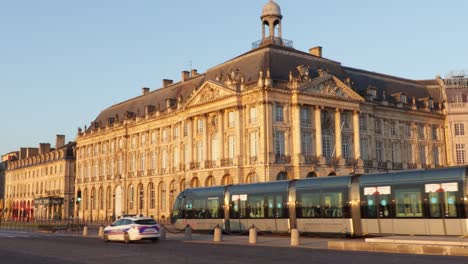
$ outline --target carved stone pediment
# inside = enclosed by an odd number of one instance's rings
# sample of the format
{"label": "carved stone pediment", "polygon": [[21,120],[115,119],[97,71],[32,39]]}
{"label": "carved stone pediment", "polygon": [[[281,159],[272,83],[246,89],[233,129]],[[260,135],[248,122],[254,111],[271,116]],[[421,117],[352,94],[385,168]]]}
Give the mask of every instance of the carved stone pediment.
{"label": "carved stone pediment", "polygon": [[302,93],[315,94],[319,96],[342,99],[346,100],[361,101],[365,101],[362,97],[343,82],[334,76],[330,75],[319,77],[309,82],[302,83],[298,90]]}
{"label": "carved stone pediment", "polygon": [[186,104],[186,107],[190,107],[193,106],[207,103],[221,99],[231,96],[236,95],[236,92],[217,83],[211,81],[207,81],[197,90],[192,94]]}

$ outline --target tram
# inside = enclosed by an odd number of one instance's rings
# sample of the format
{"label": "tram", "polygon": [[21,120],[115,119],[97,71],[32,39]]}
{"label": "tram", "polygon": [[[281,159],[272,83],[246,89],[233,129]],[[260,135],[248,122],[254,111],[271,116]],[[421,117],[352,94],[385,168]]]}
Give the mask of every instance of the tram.
{"label": "tram", "polygon": [[253,225],[263,232],[285,233],[295,226],[301,233],[322,234],[334,234],[348,236],[382,235],[389,234],[414,235],[436,235],[455,236],[468,235],[468,194],[467,167],[450,167],[448,168],[430,169],[359,175],[311,178],[296,180],[187,189],[181,192],[175,200],[171,220],[175,228],[182,230],[188,224],[195,230],[211,230],[218,225],[228,232],[245,232]]}

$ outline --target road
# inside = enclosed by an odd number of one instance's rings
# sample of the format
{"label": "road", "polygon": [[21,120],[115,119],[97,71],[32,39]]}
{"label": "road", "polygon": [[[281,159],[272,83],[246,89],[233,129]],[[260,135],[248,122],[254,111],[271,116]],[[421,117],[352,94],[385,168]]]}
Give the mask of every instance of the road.
{"label": "road", "polygon": [[4,264],[41,263],[54,264],[97,263],[101,264],[110,263],[114,264],[127,263],[172,263],[243,263],[264,263],[268,264],[283,263],[312,263],[316,264],[345,263],[373,263],[384,264],[389,263],[436,264],[466,263],[468,258],[464,257],[395,254],[337,251],[317,249],[258,246],[189,242],[177,240],[167,240],[156,243],[142,242],[127,244],[115,242],[106,243],[96,238],[73,236],[10,232],[0,231],[0,263]]}

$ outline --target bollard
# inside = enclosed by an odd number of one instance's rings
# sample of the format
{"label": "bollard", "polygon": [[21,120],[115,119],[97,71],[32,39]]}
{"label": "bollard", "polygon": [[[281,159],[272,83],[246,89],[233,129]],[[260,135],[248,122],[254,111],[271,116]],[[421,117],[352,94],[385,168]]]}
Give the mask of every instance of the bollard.
{"label": "bollard", "polygon": [[216,242],[221,242],[222,240],[222,234],[221,229],[219,225],[219,224],[215,227],[214,232],[214,237],[213,241]]}
{"label": "bollard", "polygon": [[192,229],[190,225],[187,225],[185,228],[185,240],[191,240],[192,238]]}
{"label": "bollard", "polygon": [[293,228],[292,230],[291,228],[291,246],[294,247],[299,246],[299,232],[297,228]]}
{"label": "bollard", "polygon": [[88,235],[88,227],[85,225],[83,228],[83,237],[87,237]]}
{"label": "bollard", "polygon": [[104,236],[104,228],[105,227],[101,226],[99,228],[98,234],[99,238],[103,238]]}
{"label": "bollard", "polygon": [[160,230],[160,239],[162,240],[166,240],[166,229],[164,225],[163,225]]}
{"label": "bollard", "polygon": [[257,242],[257,231],[254,225],[252,225],[252,226],[249,230],[249,244],[256,244]]}

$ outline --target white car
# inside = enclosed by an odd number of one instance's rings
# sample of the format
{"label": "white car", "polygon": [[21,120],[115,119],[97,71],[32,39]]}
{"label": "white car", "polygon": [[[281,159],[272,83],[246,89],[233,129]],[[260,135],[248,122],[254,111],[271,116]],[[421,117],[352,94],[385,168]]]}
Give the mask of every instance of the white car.
{"label": "white car", "polygon": [[140,217],[136,216],[134,217],[123,217],[119,219],[110,225],[104,228],[104,234],[103,238],[106,242],[111,240],[122,241],[129,243],[130,241],[145,240],[150,240],[153,242],[157,242],[160,236],[160,226],[153,218],[149,217]]}

